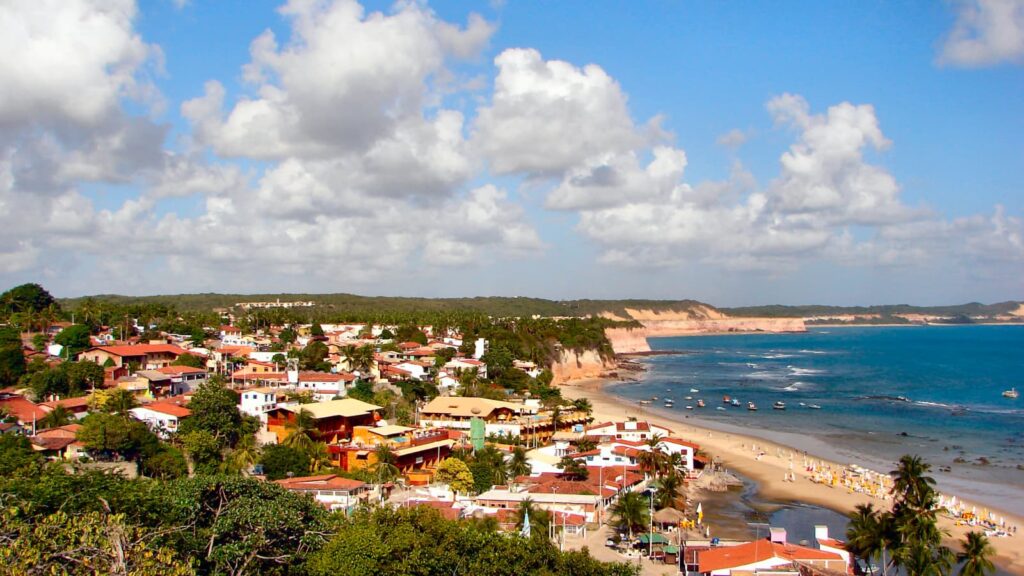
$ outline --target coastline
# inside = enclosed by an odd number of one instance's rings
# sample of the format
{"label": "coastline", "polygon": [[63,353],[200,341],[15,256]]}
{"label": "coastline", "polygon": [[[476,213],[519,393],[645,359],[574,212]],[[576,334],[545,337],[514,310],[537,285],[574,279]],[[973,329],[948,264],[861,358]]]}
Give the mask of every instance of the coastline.
{"label": "coastline", "polygon": [[[804,455],[836,470],[847,466],[819,456],[829,447],[822,442],[821,450],[797,450],[783,443],[759,437],[752,431],[735,432],[715,430],[684,419],[669,416],[635,404],[631,401],[613,395],[603,388],[617,380],[605,378],[592,378],[562,383],[561,388],[565,397],[571,399],[586,397],[592,404],[594,421],[623,420],[632,417],[650,421],[670,428],[679,436],[697,443],[725,467],[733,469],[757,483],[759,493],[764,497],[782,502],[801,502],[828,508],[843,514],[850,514],[858,504],[871,503],[877,508],[890,509],[889,501],[839,487],[835,488],[810,481],[810,474],[801,467]],[[1018,536],[989,539],[996,552],[996,562],[1000,567],[1013,573],[1024,573],[1024,537]],[[955,525],[952,519],[940,516],[940,527],[950,533],[945,543],[956,552],[960,550],[959,542],[972,527]],[[1003,516],[1009,524],[1024,528],[1024,517],[994,510],[997,516]],[[786,483],[782,478],[788,473],[795,473],[796,481]],[[758,458],[754,445],[762,456]]]}

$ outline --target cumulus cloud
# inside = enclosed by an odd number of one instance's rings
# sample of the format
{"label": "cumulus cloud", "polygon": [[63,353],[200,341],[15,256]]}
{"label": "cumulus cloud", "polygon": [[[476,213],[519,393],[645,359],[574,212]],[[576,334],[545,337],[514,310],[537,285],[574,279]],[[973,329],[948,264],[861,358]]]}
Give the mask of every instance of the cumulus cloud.
{"label": "cumulus cloud", "polygon": [[581,68],[560,60],[544,60],[538,51],[531,49],[507,49],[497,56],[494,62],[498,69],[491,103],[479,110],[472,142],[482,150],[493,171],[499,174],[522,173],[537,176],[556,176],[590,159],[629,152],[645,142],[645,133],[634,124],[627,107],[627,99],[617,83],[599,66],[591,64]]}
{"label": "cumulus cloud", "polygon": [[959,0],[957,14],[953,28],[944,41],[937,61],[941,64],[965,67],[981,67],[1005,63],[1024,63],[1024,3],[1019,0]]}
{"label": "cumulus cloud", "polygon": [[733,129],[721,135],[716,139],[716,143],[727,148],[736,149],[745,144],[749,137],[747,133],[739,129]]}

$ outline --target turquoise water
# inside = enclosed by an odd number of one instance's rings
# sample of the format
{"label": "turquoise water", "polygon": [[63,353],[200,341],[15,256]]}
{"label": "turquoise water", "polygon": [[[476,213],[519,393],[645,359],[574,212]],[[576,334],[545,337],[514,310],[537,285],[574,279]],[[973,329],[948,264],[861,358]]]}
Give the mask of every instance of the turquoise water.
{"label": "turquoise water", "polygon": [[[726,429],[741,428],[825,457],[864,464],[886,472],[903,453],[919,454],[932,464],[941,489],[1024,514],[1024,467],[1024,432],[1024,399],[1007,399],[1000,394],[1013,386],[1024,392],[1024,326],[946,326],[938,327],[871,327],[813,328],[807,334],[710,336],[651,339],[655,350],[678,351],[678,355],[653,356],[642,359],[649,369],[639,382],[612,385],[611,393],[633,400],[660,397],[650,408],[672,411],[677,418],[693,418],[699,423]],[[724,394],[740,400],[742,407],[725,406],[722,401]],[[675,408],[662,408],[666,396],[675,399]],[[776,400],[786,403],[786,410],[771,409]],[[758,405],[756,413],[746,410],[748,400]],[[701,409],[695,407],[698,397],[708,405]]]}

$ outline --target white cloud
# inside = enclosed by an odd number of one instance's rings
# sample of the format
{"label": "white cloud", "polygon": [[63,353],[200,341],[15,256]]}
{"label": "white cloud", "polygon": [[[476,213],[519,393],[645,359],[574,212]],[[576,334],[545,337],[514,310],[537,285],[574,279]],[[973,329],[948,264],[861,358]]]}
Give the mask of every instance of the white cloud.
{"label": "white cloud", "polygon": [[626,97],[616,82],[602,68],[593,64],[580,68],[564,61],[544,60],[538,51],[531,49],[507,49],[495,59],[498,72],[491,104],[479,110],[473,141],[482,151],[493,171],[500,174],[519,173],[543,176],[556,176],[590,159],[629,152],[644,143],[646,137],[629,116]]}
{"label": "white cloud", "polygon": [[749,134],[739,129],[733,129],[721,135],[716,139],[716,143],[731,149],[737,149],[747,142],[749,138]]}
{"label": "white cloud", "polygon": [[557,188],[549,194],[546,204],[548,208],[562,210],[592,209],[617,206],[629,202],[666,200],[680,182],[687,163],[684,151],[664,146],[657,146],[651,152],[653,157],[646,167],[641,167],[637,154],[633,152],[593,159],[578,167],[570,169]]}
{"label": "white cloud", "polygon": [[957,18],[953,28],[945,39],[938,60],[939,64],[967,67],[991,66],[1005,62],[1024,63],[1024,3],[1020,0],[959,0]]}

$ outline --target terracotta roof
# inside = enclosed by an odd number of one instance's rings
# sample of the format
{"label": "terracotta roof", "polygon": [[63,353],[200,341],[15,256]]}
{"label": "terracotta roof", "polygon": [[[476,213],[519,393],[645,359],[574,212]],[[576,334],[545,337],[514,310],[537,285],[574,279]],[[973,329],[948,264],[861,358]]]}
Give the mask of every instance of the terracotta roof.
{"label": "terracotta roof", "polygon": [[94,350],[102,350],[112,354],[124,357],[127,356],[140,356],[149,354],[166,353],[179,355],[187,353],[184,349],[175,345],[165,344],[137,344],[135,345],[98,346],[86,351],[87,352]]}
{"label": "terracotta roof", "polygon": [[76,441],[74,437],[46,437],[34,436],[29,439],[32,444],[43,450],[61,450],[72,444]]}
{"label": "terracotta roof", "polygon": [[57,438],[75,438],[78,431],[82,428],[82,424],[69,424],[63,426],[37,431],[36,437]]}
{"label": "terracotta roof", "polygon": [[135,409],[147,409],[179,418],[187,417],[191,415],[191,411],[184,407],[174,403],[168,402],[154,402]]}
{"label": "terracotta roof", "polygon": [[699,565],[698,571],[702,573],[740,567],[775,558],[779,559],[779,564],[785,564],[797,560],[801,561],[818,560],[843,560],[838,554],[792,544],[780,544],[771,542],[767,540],[759,540],[754,542],[733,546],[726,546],[714,548],[701,552],[698,557]]}
{"label": "terracotta roof", "polygon": [[167,374],[177,375],[178,374],[185,374],[206,373],[206,369],[186,366],[166,366],[157,369],[157,371]]}
{"label": "terracotta roof", "polygon": [[341,490],[350,491],[365,486],[364,482],[341,477],[333,474],[283,479],[274,481],[289,490]]}
{"label": "terracotta roof", "polygon": [[826,538],[821,538],[816,541],[821,545],[839,549],[846,549],[846,543],[842,541],[834,539]]}
{"label": "terracotta roof", "polygon": [[686,446],[691,448],[695,451],[700,449],[699,445],[691,442],[676,438],[671,437],[661,438],[661,442],[669,443],[679,445]]}
{"label": "terracotta roof", "polygon": [[60,405],[70,410],[76,408],[87,407],[90,399],[89,396],[80,396],[82,397],[67,398],[40,403],[39,406],[47,407],[52,409]]}
{"label": "terracotta roof", "polygon": [[29,424],[34,420],[40,420],[44,418],[48,412],[34,403],[22,397],[14,397],[3,400],[0,400],[0,405],[7,409],[10,413],[22,423]]}

